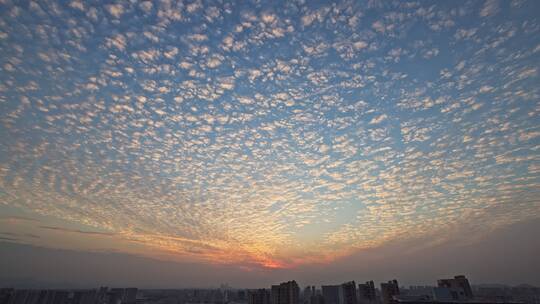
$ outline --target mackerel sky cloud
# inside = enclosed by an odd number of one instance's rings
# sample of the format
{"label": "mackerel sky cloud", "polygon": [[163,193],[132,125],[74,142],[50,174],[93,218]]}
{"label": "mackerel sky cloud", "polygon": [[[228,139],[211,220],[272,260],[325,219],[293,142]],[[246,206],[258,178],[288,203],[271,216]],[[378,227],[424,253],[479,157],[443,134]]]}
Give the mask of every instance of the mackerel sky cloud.
{"label": "mackerel sky cloud", "polygon": [[[12,234],[0,236],[30,244],[69,249],[102,248],[180,260],[268,268],[289,268],[312,263],[323,263],[395,241],[421,237],[435,243],[457,237],[465,242],[511,224],[540,217],[540,38],[539,1],[224,1],[4,1],[0,1],[0,214],[0,224]],[[84,237],[93,246],[82,245],[75,239]]]}

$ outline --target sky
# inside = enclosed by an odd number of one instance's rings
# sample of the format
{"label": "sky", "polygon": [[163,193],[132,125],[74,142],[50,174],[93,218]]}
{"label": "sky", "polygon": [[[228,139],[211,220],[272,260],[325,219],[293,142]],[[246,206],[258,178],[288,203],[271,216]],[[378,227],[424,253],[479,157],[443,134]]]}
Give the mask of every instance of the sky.
{"label": "sky", "polygon": [[[336,279],[359,272],[376,277],[386,275],[420,281],[460,272],[477,274],[477,278],[501,282],[537,282],[539,241],[532,236],[540,218],[540,1],[184,1],[0,1],[0,252],[5,257],[18,257],[0,282],[19,279],[41,281],[51,277],[76,283],[67,267],[45,268],[27,266],[41,255],[60,261],[76,260],[105,268],[91,272],[82,284],[104,280],[117,283],[130,277],[105,272],[116,264],[115,273],[131,273],[131,268],[150,269],[158,263],[164,277],[174,278],[179,285],[215,285],[228,279],[244,286],[300,276],[306,282]],[[496,270],[485,270],[486,256],[500,249],[500,244],[508,244],[487,263]],[[418,269],[426,269],[425,278],[418,276]],[[175,277],[176,268],[187,276]],[[188,274],[202,276],[195,282]],[[213,276],[217,271],[231,276]]]}

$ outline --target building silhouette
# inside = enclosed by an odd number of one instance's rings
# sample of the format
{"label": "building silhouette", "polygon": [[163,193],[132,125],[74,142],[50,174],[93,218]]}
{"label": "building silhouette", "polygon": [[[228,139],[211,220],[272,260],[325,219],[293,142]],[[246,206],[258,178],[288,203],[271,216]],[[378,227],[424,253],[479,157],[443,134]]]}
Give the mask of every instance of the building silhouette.
{"label": "building silhouette", "polygon": [[61,290],[16,290],[12,292],[12,293],[5,297],[3,295],[3,303],[12,304],[69,304],[69,292]]}
{"label": "building silhouette", "polygon": [[303,292],[302,295],[303,303],[308,304],[311,302],[311,298],[315,293],[315,286],[309,286],[305,287]]}
{"label": "building silhouette", "polygon": [[359,294],[360,302],[364,303],[368,303],[376,301],[377,297],[375,286],[373,281],[367,281],[366,283],[358,285]]}
{"label": "building silhouette", "polygon": [[136,301],[138,290],[137,288],[126,288],[124,293],[124,297],[122,303],[129,304],[135,304],[136,302]]}
{"label": "building silhouette", "polygon": [[356,285],[355,281],[352,281],[341,284],[340,293],[340,304],[358,304]]}
{"label": "building silhouette", "polygon": [[113,288],[109,291],[108,295],[108,299],[107,304],[121,304],[124,297],[124,289],[122,288]]}
{"label": "building silhouette", "polygon": [[291,281],[285,282],[278,285],[272,285],[271,290],[271,304],[299,304],[299,287],[295,280]]}
{"label": "building silhouette", "polygon": [[82,291],[75,291],[73,295],[73,298],[72,303],[75,304],[92,304],[99,303],[98,300],[98,294],[96,290],[84,290]]}
{"label": "building silhouette", "polygon": [[473,295],[471,287],[467,278],[463,275],[459,275],[451,279],[441,279],[437,281],[438,287],[443,288],[448,288],[451,296],[453,300],[472,299]]}
{"label": "building silhouette", "polygon": [[307,286],[304,290],[302,297],[303,297],[303,303],[306,304],[324,304],[324,300],[320,290],[317,290],[315,286]]}
{"label": "building silhouette", "polygon": [[138,290],[137,288],[112,288],[107,294],[108,299],[106,303],[109,304],[135,304]]}
{"label": "building silhouette", "polygon": [[399,295],[400,293],[398,284],[397,280],[393,279],[395,280],[389,281],[386,283],[381,283],[381,290],[382,300],[383,304],[388,304],[392,303],[393,299],[393,297]]}
{"label": "building silhouette", "polygon": [[266,289],[258,289],[254,290],[249,290],[248,293],[248,304],[271,304],[271,295],[270,290]]}
{"label": "building silhouette", "polygon": [[324,304],[340,304],[340,285],[323,285],[322,287],[321,285],[323,298],[324,300]]}

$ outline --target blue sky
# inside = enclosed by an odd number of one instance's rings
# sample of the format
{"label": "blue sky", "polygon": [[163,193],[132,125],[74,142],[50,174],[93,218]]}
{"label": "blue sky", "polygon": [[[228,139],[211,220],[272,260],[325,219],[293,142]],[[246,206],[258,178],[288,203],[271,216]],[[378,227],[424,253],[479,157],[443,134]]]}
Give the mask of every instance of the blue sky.
{"label": "blue sky", "polygon": [[66,249],[102,249],[177,260],[207,263],[244,264],[250,267],[291,268],[312,263],[325,263],[399,240],[423,237],[433,243],[456,239],[465,243],[484,236],[495,229],[539,217],[539,94],[540,30],[538,1],[348,1],[331,3],[318,1],[227,2],[125,1],[46,1],[0,2],[0,210],[4,235],[26,244]]}

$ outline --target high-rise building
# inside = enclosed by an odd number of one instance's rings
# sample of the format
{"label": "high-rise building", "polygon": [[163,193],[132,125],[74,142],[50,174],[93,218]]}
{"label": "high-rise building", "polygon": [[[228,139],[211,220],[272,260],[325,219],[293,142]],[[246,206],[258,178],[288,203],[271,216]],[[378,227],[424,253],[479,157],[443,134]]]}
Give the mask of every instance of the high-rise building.
{"label": "high-rise building", "polygon": [[468,280],[464,275],[459,275],[451,279],[442,279],[438,280],[438,287],[448,288],[453,299],[458,300],[465,299],[469,299],[473,298],[472,290]]}
{"label": "high-rise building", "polygon": [[138,290],[137,288],[126,288],[124,292],[124,296],[122,302],[124,304],[135,304],[136,302],[136,301]]}
{"label": "high-rise building", "polygon": [[108,293],[108,304],[121,304],[124,298],[125,290],[124,288],[112,288]]}
{"label": "high-rise building", "polygon": [[54,298],[55,299],[51,302],[48,303],[52,304],[67,304],[69,300],[69,292],[67,291],[55,291]]}
{"label": "high-rise building", "polygon": [[340,304],[340,292],[341,286],[339,285],[323,285],[322,287],[321,285],[323,298],[325,304]]}
{"label": "high-rise building", "polygon": [[39,291],[27,290],[16,290],[11,296],[8,303],[11,304],[28,303],[32,303],[36,302],[39,297]]}
{"label": "high-rise building", "polygon": [[382,296],[383,304],[389,304],[393,302],[393,296],[396,296],[400,294],[397,280],[393,279],[395,280],[389,281],[386,283],[381,283],[381,292]]}
{"label": "high-rise building", "polygon": [[365,303],[374,302],[376,299],[376,293],[375,286],[373,281],[367,281],[366,283],[358,285],[359,291],[360,301],[361,303]]}
{"label": "high-rise building", "polygon": [[10,300],[10,299],[14,293],[15,292],[13,288],[1,288],[0,291],[0,304],[8,304]]}
{"label": "high-rise building", "polygon": [[271,290],[271,300],[272,304],[299,304],[299,287],[295,280],[291,281],[285,282],[278,285],[272,285]]}
{"label": "high-rise building", "polygon": [[314,290],[314,286],[308,286],[306,287],[305,287],[302,295],[303,303],[309,304],[311,301],[311,297],[314,293],[311,291]]}
{"label": "high-rise building", "polygon": [[311,296],[310,304],[324,304],[324,299],[321,293],[319,292],[314,295]]}
{"label": "high-rise building", "polygon": [[9,304],[68,304],[69,291],[49,290],[17,290],[14,295],[14,296],[10,298]]}
{"label": "high-rise building", "polygon": [[238,290],[236,294],[236,297],[237,301],[242,301],[246,299],[246,291],[244,290]]}
{"label": "high-rise building", "polygon": [[254,290],[249,290],[248,293],[248,304],[271,304],[271,301],[270,290],[266,289],[258,289]]}
{"label": "high-rise building", "polygon": [[304,290],[302,297],[303,299],[303,303],[306,304],[323,304],[323,300],[322,296],[319,291],[316,290],[315,286],[307,286]]}
{"label": "high-rise building", "polygon": [[316,290],[315,286],[312,286],[311,293],[310,301],[309,304],[324,304],[324,299],[322,294],[320,290]]}
{"label": "high-rise building", "polygon": [[340,300],[340,304],[358,304],[357,294],[356,289],[356,284],[354,281],[350,281],[342,284],[340,290],[339,296]]}
{"label": "high-rise building", "polygon": [[75,304],[92,304],[99,303],[97,300],[97,291],[95,290],[84,290],[80,291],[75,291],[73,295],[72,303]]}

